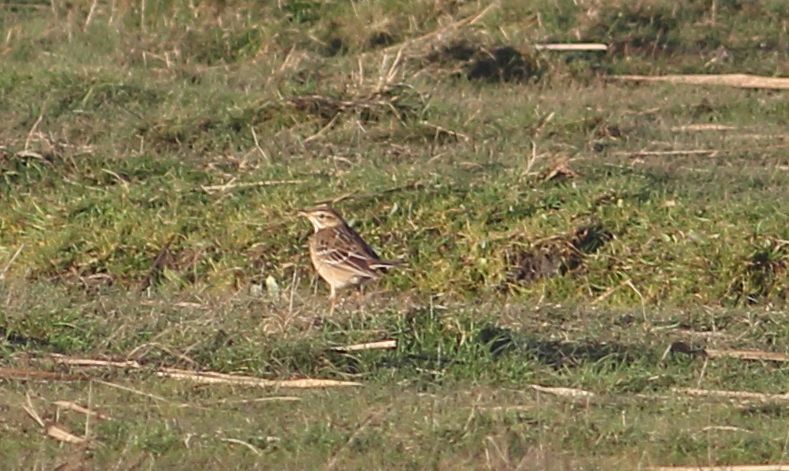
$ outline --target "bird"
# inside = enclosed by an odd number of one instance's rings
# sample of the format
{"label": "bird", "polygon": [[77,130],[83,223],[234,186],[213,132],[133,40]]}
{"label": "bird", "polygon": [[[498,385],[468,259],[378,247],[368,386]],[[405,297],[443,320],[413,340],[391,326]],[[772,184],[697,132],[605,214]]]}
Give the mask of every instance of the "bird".
{"label": "bird", "polygon": [[313,224],[314,232],[309,239],[309,250],[312,263],[318,274],[330,287],[331,315],[334,311],[338,290],[351,286],[358,286],[368,281],[378,279],[383,271],[396,266],[402,262],[382,260],[357,232],[353,230],[336,210],[326,205],[322,205],[314,208],[299,211],[299,215],[307,218]]}

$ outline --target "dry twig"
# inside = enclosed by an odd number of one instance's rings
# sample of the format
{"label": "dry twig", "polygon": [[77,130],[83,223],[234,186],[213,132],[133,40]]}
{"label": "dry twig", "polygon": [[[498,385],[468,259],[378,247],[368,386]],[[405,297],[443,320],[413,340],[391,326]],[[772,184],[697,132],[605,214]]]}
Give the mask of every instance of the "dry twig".
{"label": "dry twig", "polygon": [[207,384],[230,384],[259,387],[264,388],[291,388],[298,389],[315,388],[338,387],[361,386],[361,383],[356,382],[324,379],[313,379],[309,378],[290,380],[269,380],[255,377],[227,374],[212,372],[198,372],[168,368],[163,368],[155,373],[156,376],[180,380],[185,380]]}
{"label": "dry twig", "polygon": [[224,442],[236,444],[244,446],[258,456],[262,456],[262,452],[257,448],[249,443],[238,439],[228,438],[221,438],[220,440]]}
{"label": "dry twig", "polygon": [[236,404],[249,404],[253,403],[276,402],[298,402],[302,400],[302,398],[294,396],[270,396],[268,397],[263,397],[248,399],[226,399],[204,403],[203,405]]}
{"label": "dry twig", "polygon": [[29,393],[26,393],[26,404],[22,405],[23,410],[38,424],[43,428],[46,426],[43,420],[37,412],[33,404]]}
{"label": "dry twig", "polygon": [[397,340],[384,340],[382,341],[372,342],[332,347],[331,350],[339,352],[350,352],[368,350],[391,349],[397,349]]}
{"label": "dry twig", "polygon": [[739,400],[755,400],[767,402],[778,402],[789,401],[789,393],[783,394],[769,394],[745,391],[712,390],[692,388],[674,388],[673,391],[677,393],[697,397],[712,397]]}
{"label": "dry twig", "polygon": [[150,398],[158,401],[170,403],[174,403],[175,402],[163,397],[149,393],[144,392],[136,389],[121,385],[105,381],[99,380],[94,380],[97,384],[101,384],[112,388],[117,389],[137,395]]}
{"label": "dry twig", "polygon": [[10,259],[6,264],[2,271],[0,271],[0,280],[3,280],[8,271],[9,271],[10,267],[23,250],[25,246],[26,245],[22,244],[20,246],[15,252]]}
{"label": "dry twig", "polygon": [[46,434],[50,437],[61,442],[73,444],[81,444],[87,441],[85,438],[77,436],[73,434],[67,430],[57,425],[52,424],[46,427]]}
{"label": "dry twig", "polygon": [[706,426],[701,429],[703,431],[727,431],[736,432],[753,433],[753,431],[746,429],[738,427],[730,426]]}
{"label": "dry twig", "polygon": [[728,350],[706,349],[703,351],[709,358],[736,358],[746,360],[757,360],[779,362],[789,362],[789,355],[777,352],[772,352],[753,350]]}
{"label": "dry twig", "polygon": [[693,155],[708,155],[713,156],[719,153],[721,150],[711,149],[690,149],[688,150],[652,151],[645,150],[632,152],[628,151],[614,152],[613,155],[620,156],[640,157],[653,156],[670,156]]}
{"label": "dry twig", "polygon": [[242,182],[236,183],[234,178],[227,183],[219,185],[204,185],[200,187],[206,193],[211,194],[217,192],[224,192],[232,189],[261,187],[304,183],[304,180],[274,180],[254,182]]}
{"label": "dry twig", "polygon": [[746,74],[723,74],[719,75],[707,74],[691,74],[689,75],[671,75],[657,76],[629,75],[609,76],[608,79],[622,81],[651,82],[664,82],[697,85],[705,85],[726,86],[738,88],[761,89],[780,89],[789,90],[789,78],[768,77],[764,77]]}
{"label": "dry twig", "polygon": [[507,405],[503,406],[476,406],[477,410],[489,412],[517,412],[532,411],[536,409],[536,405]]}
{"label": "dry twig", "polygon": [[595,396],[594,393],[584,390],[572,388],[558,387],[549,387],[533,384],[529,385],[533,390],[558,396],[576,398],[590,398]]}
{"label": "dry twig", "polygon": [[52,403],[60,408],[80,413],[103,420],[112,420],[111,417],[106,415],[82,406],[73,402],[69,401],[56,401]]}
{"label": "dry twig", "polygon": [[[154,376],[179,380],[187,380],[205,384],[229,384],[242,385],[266,388],[294,388],[298,389],[313,388],[359,386],[362,384],[357,382],[323,379],[316,379],[308,378],[289,380],[271,380],[250,376],[236,375],[207,371],[195,371],[164,367],[154,369]],[[69,357],[52,353],[51,358],[60,363],[76,367],[104,367],[130,369],[143,369],[143,365],[136,361],[111,361]],[[110,383],[97,381],[102,384],[129,390],[136,393],[141,392]],[[141,394],[160,400],[167,400],[160,397],[143,393]]]}
{"label": "dry twig", "polygon": [[53,372],[18,368],[0,367],[0,378],[22,381],[31,380],[37,380],[70,381],[82,379],[82,378],[76,376]]}
{"label": "dry twig", "polygon": [[664,354],[663,359],[671,352],[688,354],[689,355],[704,356],[710,358],[733,358],[745,360],[783,362],[789,362],[789,355],[778,352],[772,352],[756,350],[739,350],[717,349],[708,349],[694,346],[681,341],[671,343]]}
{"label": "dry twig", "polygon": [[550,43],[548,44],[537,44],[533,47],[537,50],[560,51],[608,51],[608,45],[600,43]]}
{"label": "dry twig", "polygon": [[55,424],[47,424],[37,412],[28,393],[26,396],[26,404],[22,405],[23,410],[43,429],[47,436],[64,443],[79,444],[86,442],[85,438],[74,435],[67,430]]}
{"label": "dry twig", "polygon": [[138,369],[142,368],[142,365],[136,361],[132,360],[124,361],[102,360],[94,359],[69,357],[61,354],[50,354],[50,357],[57,362],[65,365],[77,367],[100,367],[121,368]]}
{"label": "dry twig", "polygon": [[705,123],[700,124],[691,124],[671,127],[670,130],[673,132],[691,132],[714,131],[723,131],[736,130],[738,127],[727,125],[713,124]]}
{"label": "dry twig", "polygon": [[711,466],[662,466],[647,468],[651,471],[789,471],[789,465],[781,464],[763,464],[761,465],[733,465]]}

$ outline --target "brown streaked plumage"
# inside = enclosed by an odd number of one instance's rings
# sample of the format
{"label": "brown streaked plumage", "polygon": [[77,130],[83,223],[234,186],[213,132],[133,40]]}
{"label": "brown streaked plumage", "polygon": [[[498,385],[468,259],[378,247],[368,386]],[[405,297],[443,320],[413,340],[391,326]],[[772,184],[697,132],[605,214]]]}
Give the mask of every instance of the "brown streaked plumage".
{"label": "brown streaked plumage", "polygon": [[299,214],[309,219],[315,231],[309,240],[309,248],[312,262],[320,277],[324,279],[330,286],[330,296],[333,311],[337,290],[350,286],[359,285],[370,280],[377,279],[380,275],[380,271],[395,266],[397,262],[381,260],[374,250],[367,245],[364,241],[343,219],[338,212],[327,206],[320,206],[315,208],[299,212]]}

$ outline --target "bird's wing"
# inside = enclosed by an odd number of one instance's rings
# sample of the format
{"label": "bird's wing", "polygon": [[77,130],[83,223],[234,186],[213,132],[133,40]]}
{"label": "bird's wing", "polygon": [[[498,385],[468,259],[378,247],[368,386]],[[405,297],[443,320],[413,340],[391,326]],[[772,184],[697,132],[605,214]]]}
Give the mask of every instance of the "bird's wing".
{"label": "bird's wing", "polygon": [[342,240],[343,244],[356,249],[356,253],[360,253],[367,257],[367,267],[374,271],[384,269],[384,270],[403,265],[402,260],[382,260],[378,255],[361,237],[358,233],[348,226],[344,226],[346,227],[336,235]]}
{"label": "bird's wing", "polygon": [[353,248],[356,252],[372,261],[379,261],[380,259],[376,252],[363,240],[359,234],[350,227],[346,225],[335,233],[339,241],[339,245],[347,246],[349,248]]}
{"label": "bird's wing", "polygon": [[331,265],[335,268],[349,271],[366,278],[378,278],[376,263],[380,261],[374,251],[355,233],[338,228],[337,230],[323,231],[316,234],[314,245],[315,255],[325,263]]}

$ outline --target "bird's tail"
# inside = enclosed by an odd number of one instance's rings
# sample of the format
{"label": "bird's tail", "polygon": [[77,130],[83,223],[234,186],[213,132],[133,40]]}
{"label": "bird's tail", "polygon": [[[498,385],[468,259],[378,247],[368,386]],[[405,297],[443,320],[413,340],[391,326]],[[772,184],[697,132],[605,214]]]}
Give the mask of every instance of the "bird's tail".
{"label": "bird's tail", "polygon": [[379,269],[386,270],[406,265],[405,260],[378,260],[368,266],[373,269],[377,270]]}

